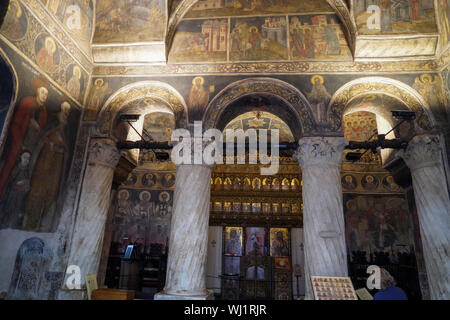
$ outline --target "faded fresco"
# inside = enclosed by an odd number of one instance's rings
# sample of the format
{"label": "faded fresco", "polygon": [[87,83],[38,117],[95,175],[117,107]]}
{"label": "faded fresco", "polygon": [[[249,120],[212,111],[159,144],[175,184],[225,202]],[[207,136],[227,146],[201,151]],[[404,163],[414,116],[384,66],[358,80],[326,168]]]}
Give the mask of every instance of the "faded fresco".
{"label": "faded fresco", "polygon": [[290,35],[290,55],[293,60],[312,60],[317,59],[324,60],[328,59],[337,60],[351,60],[352,56],[349,48],[338,17],[335,15],[327,15],[303,16],[290,17],[289,29]]}
{"label": "faded fresco", "polygon": [[287,23],[285,17],[267,17],[263,18],[257,17],[252,18],[231,19],[230,52],[230,61],[246,61],[269,60],[287,60],[288,56],[287,43]]}
{"label": "faded fresco", "polygon": [[166,0],[132,0],[126,1],[108,0],[106,1],[97,1],[96,10],[96,22],[94,39],[93,43],[124,43],[163,40],[165,32],[166,18]]}
{"label": "faded fresco", "polygon": [[394,255],[401,253],[410,253],[413,247],[412,228],[412,223],[406,200],[401,196],[372,196],[344,195],[345,209],[346,233],[348,251],[352,260],[357,254],[365,254],[367,259],[379,252]]}
{"label": "faded fresco", "polygon": [[419,92],[428,103],[437,119],[442,119],[442,121],[447,122],[447,112],[446,108],[447,104],[447,98],[445,92],[443,83],[441,77],[438,75],[424,74],[415,78],[414,83],[412,87]]}
{"label": "faded fresco", "polygon": [[302,1],[294,0],[200,0],[193,6],[186,16],[188,18],[211,17],[238,16],[276,14],[307,12],[305,13],[321,12],[334,12],[325,0],[306,0]]}
{"label": "faded fresco", "polygon": [[[433,33],[437,32],[436,18],[435,15],[434,0],[359,0],[354,2],[354,13],[358,29],[361,34],[399,34],[422,33]],[[379,25],[373,25],[369,19],[375,13],[371,12],[367,12],[370,5],[375,5],[379,7],[379,15],[380,13]]]}
{"label": "faded fresco", "polygon": [[135,170],[129,176],[126,182],[119,188],[114,212],[112,241],[110,254],[124,254],[128,244],[136,244],[140,253],[147,254],[155,250],[159,253],[166,253],[170,231],[170,224],[173,207],[173,192],[175,184],[175,171],[163,171]]}
{"label": "faded fresco", "polygon": [[437,3],[438,5],[437,10],[438,14],[438,18],[440,22],[441,28],[441,33],[440,44],[442,49],[444,50],[447,46],[450,41],[450,21],[449,23],[450,15],[450,0],[438,0]]}
{"label": "faded fresco", "polygon": [[88,74],[82,66],[75,62],[66,50],[49,34],[45,30],[41,24],[30,14],[26,8],[17,1],[12,0],[5,21],[0,30],[1,33],[21,51],[44,72],[48,74],[59,85],[67,90],[74,100],[81,104],[87,87]]}
{"label": "faded fresco", "polygon": [[227,19],[216,19],[214,20],[192,20],[182,21],[178,27],[172,46],[169,58],[171,62],[202,61],[227,61],[228,36],[229,32]]}
{"label": "faded fresco", "polygon": [[[64,192],[72,159],[73,151],[81,112],[72,104],[68,98],[52,85],[36,71],[24,64],[16,63],[20,67],[16,70],[19,75],[20,89],[17,101],[8,131],[5,147],[0,160],[0,228],[8,228],[40,232],[54,232],[57,226],[64,196]],[[23,79],[20,75],[26,75]]]}
{"label": "faded fresco", "polygon": [[47,8],[52,14],[56,16],[70,34],[75,41],[79,44],[81,49],[86,53],[90,53],[90,43],[93,31],[94,0],[70,0],[66,1],[62,0],[49,0],[44,2]]}

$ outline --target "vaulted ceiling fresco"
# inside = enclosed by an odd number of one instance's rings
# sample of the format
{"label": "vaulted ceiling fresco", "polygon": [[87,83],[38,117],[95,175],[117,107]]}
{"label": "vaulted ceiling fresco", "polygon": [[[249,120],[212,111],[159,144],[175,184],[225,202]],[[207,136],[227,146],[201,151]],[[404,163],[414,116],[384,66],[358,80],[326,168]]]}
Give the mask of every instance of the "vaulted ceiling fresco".
{"label": "vaulted ceiling fresco", "polygon": [[256,0],[202,0],[193,5],[179,25],[169,55],[169,62],[210,62],[243,61],[324,60],[333,61],[352,60],[352,56],[339,19],[326,0],[317,1],[307,0],[302,2],[291,0],[282,1]]}

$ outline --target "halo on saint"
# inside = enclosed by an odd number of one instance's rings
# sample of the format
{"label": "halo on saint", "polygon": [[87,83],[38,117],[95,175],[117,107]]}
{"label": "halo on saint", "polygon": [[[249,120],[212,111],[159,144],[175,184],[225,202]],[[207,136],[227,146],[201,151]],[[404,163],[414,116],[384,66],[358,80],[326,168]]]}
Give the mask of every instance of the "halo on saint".
{"label": "halo on saint", "polygon": [[323,77],[319,75],[316,75],[311,78],[311,83],[314,84],[315,84],[317,78],[318,79],[320,80],[320,84],[324,84],[324,79]]}
{"label": "halo on saint", "polygon": [[195,77],[192,82],[193,85],[196,85],[197,80],[200,80],[200,84],[203,85],[204,83],[204,78],[202,77]]}

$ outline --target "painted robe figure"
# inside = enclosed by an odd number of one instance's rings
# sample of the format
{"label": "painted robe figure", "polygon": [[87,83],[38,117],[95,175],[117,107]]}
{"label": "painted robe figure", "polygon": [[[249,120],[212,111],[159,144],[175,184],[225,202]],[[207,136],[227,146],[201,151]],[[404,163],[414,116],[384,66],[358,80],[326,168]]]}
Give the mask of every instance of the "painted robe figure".
{"label": "painted robe figure", "polygon": [[54,62],[54,55],[56,51],[56,46],[55,42],[51,37],[47,37],[45,40],[45,46],[37,53],[36,57],[36,61],[40,67],[41,67],[47,72],[51,73],[55,72],[56,66]]}
{"label": "painted robe figure", "polygon": [[317,121],[319,125],[323,125],[327,123],[327,118],[326,120],[327,112],[327,105],[331,98],[331,96],[324,85],[324,81],[323,77],[319,76],[314,76],[312,79],[313,86],[312,91],[308,94],[308,98],[314,111],[316,112]]}
{"label": "painted robe figure", "polygon": [[30,173],[29,168],[31,157],[30,151],[24,151],[18,161],[18,163],[11,173],[8,185],[0,202],[0,218],[1,216],[0,228],[21,228],[23,221],[26,198],[30,189]]}
{"label": "painted robe figure", "polygon": [[42,232],[51,232],[55,227],[56,220],[55,217],[57,209],[57,201],[60,191],[65,170],[65,166],[67,155],[67,144],[64,131],[67,123],[70,110],[70,106],[68,102],[63,102],[58,117],[59,125],[48,133],[45,137],[34,167],[30,185],[30,192],[26,204],[25,210],[24,229]]}
{"label": "painted robe figure", "polygon": [[73,69],[73,73],[71,78],[68,82],[67,87],[67,89],[72,96],[77,100],[79,99],[81,88],[80,79],[81,81],[81,71],[79,67],[75,66]]}
{"label": "painted robe figure", "polygon": [[48,117],[45,105],[48,95],[48,84],[43,78],[36,78],[33,83],[33,88],[35,92],[35,97],[27,97],[22,100],[15,113],[12,121],[9,133],[10,137],[10,145],[9,150],[5,150],[6,158],[0,173],[0,197],[3,192],[12,170],[15,165],[18,155],[23,151],[28,151],[32,153],[38,142],[40,134],[46,126]]}
{"label": "painted robe figure", "polygon": [[391,4],[391,0],[380,0],[381,14],[381,31],[383,32],[387,32],[392,31],[392,17]]}
{"label": "painted robe figure", "polygon": [[191,118],[195,120],[199,118],[203,113],[204,109],[209,101],[209,95],[208,91],[203,86],[205,80],[201,77],[196,77],[193,81],[193,85],[190,91],[189,102],[189,113]]}

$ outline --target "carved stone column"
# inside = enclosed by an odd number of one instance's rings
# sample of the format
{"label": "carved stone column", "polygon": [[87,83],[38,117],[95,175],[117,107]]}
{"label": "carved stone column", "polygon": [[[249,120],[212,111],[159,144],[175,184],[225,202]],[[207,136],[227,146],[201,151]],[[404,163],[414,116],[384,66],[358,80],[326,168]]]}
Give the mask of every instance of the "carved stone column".
{"label": "carved stone column", "polygon": [[447,183],[443,167],[441,146],[437,136],[422,135],[414,137],[406,150],[399,153],[411,170],[415,199],[419,221],[425,262],[430,289],[431,299],[447,300],[450,298],[450,201],[447,187]]}
{"label": "carved stone column", "polygon": [[[214,294],[206,289],[206,271],[210,206],[211,178],[212,165],[203,163],[203,159],[200,155],[197,160],[201,159],[201,164],[185,164],[177,165],[176,180],[174,196],[174,206],[171,223],[168,253],[168,261],[166,281],[166,285],[163,291],[155,295],[155,300],[211,300]],[[200,142],[198,143],[203,146],[203,151],[206,143]],[[193,153],[200,152],[193,147]],[[194,163],[194,155],[190,162]]]}
{"label": "carved stone column", "polygon": [[302,168],[303,186],[303,201],[304,205],[303,216],[304,228],[306,299],[309,300],[313,299],[313,295],[310,276],[348,276],[346,244],[345,239],[345,225],[343,209],[343,196],[341,184],[341,167],[343,151],[347,144],[345,138],[317,137],[311,138],[304,138],[299,141],[299,147],[295,156]]}
{"label": "carved stone column", "polygon": [[101,257],[103,240],[106,221],[111,199],[112,185],[115,168],[120,158],[120,154],[117,149],[114,142],[108,139],[92,139],[89,148],[88,161],[84,177],[72,240],[68,264],[79,266],[81,270],[81,278],[82,288],[85,284],[85,275],[90,274],[97,274]]}

